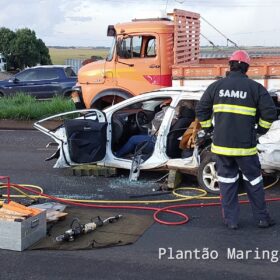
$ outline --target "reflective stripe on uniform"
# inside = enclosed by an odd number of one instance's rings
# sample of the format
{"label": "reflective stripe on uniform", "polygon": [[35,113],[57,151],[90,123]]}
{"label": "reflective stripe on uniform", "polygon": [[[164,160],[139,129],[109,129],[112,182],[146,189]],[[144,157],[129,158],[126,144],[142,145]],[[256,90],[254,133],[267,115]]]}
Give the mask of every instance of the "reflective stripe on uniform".
{"label": "reflective stripe on uniform", "polygon": [[222,183],[235,183],[239,178],[239,174],[236,174],[238,175],[232,178],[230,178],[219,176],[217,176],[219,182]]}
{"label": "reflective stripe on uniform", "polygon": [[272,123],[270,122],[268,122],[260,118],[259,121],[259,125],[264,128],[267,129],[269,129],[271,127]]}
{"label": "reflective stripe on uniform", "polygon": [[204,128],[208,128],[212,126],[212,119],[211,119],[204,121],[200,121],[201,127]]}
{"label": "reflective stripe on uniform", "polygon": [[227,104],[216,104],[212,107],[214,108],[214,113],[221,112],[237,114],[247,115],[251,116],[255,116],[256,114],[256,108],[252,107],[243,106]]}
{"label": "reflective stripe on uniform", "polygon": [[257,153],[257,149],[256,147],[250,148],[231,148],[219,146],[217,146],[212,143],[211,147],[211,151],[214,153],[229,156],[247,156],[254,155]]}
{"label": "reflective stripe on uniform", "polygon": [[262,175],[261,175],[253,180],[251,181],[249,181],[247,177],[243,174],[243,179],[250,182],[251,185],[254,186],[260,183],[263,179]]}

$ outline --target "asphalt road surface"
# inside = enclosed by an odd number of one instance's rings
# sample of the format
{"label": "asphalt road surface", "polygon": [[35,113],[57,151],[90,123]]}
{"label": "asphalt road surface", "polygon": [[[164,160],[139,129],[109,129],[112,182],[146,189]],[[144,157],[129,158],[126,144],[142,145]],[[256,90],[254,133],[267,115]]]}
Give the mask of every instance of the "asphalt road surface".
{"label": "asphalt road surface", "polygon": [[[256,228],[252,219],[249,205],[241,205],[240,229],[235,231],[229,230],[222,225],[220,207],[181,209],[184,213],[188,213],[191,219],[189,223],[181,226],[165,226],[154,223],[137,242],[131,245],[94,250],[66,251],[32,251],[16,252],[5,250],[0,250],[1,268],[0,279],[113,279],[232,279],[236,280],[241,279],[280,279],[280,241],[279,234],[280,226],[279,201],[269,204],[270,212],[277,223],[274,227],[267,229],[260,229]],[[147,173],[141,174],[139,183],[129,184],[126,172],[114,178],[90,177],[74,177],[70,170],[53,170],[52,163],[43,161],[51,152],[44,148],[49,139],[41,133],[34,131],[2,131],[0,133],[0,175],[7,175],[11,177],[12,182],[39,185],[49,194],[64,196],[74,196],[97,199],[127,199],[129,195],[147,193],[160,185],[152,182],[164,174],[155,174]],[[279,185],[267,191],[267,196],[280,196]],[[186,176],[183,185],[193,185],[196,181]],[[185,252],[189,254],[184,256]]]}

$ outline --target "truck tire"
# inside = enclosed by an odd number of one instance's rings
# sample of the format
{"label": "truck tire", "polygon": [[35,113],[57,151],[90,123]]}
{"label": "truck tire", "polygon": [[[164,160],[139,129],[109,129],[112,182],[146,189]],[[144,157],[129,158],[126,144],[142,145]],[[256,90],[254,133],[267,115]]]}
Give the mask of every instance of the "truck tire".
{"label": "truck tire", "polygon": [[112,103],[105,101],[101,98],[102,99],[99,99],[91,105],[91,108],[95,109],[102,110],[110,106],[111,106]]}
{"label": "truck tire", "polygon": [[133,96],[133,95],[128,92],[118,89],[110,89],[99,93],[98,94],[93,100],[91,106],[91,108],[99,109],[100,110],[104,109],[109,106],[112,106],[112,104],[115,104],[120,102]]}
{"label": "truck tire", "polygon": [[200,187],[201,187],[209,193],[215,194],[219,194],[220,190],[219,188],[217,175],[216,166],[214,155],[210,152],[207,152],[202,160],[198,169],[197,179]]}

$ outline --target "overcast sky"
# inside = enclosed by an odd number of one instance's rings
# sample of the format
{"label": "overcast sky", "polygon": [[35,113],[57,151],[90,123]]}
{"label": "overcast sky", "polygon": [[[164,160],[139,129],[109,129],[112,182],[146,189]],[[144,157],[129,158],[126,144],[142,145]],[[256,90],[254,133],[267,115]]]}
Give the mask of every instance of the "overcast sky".
{"label": "overcast sky", "polygon": [[[35,31],[38,38],[40,38],[49,46],[110,46],[111,39],[106,37],[106,31],[109,24],[129,21],[134,18],[145,18],[161,16],[165,12],[171,12],[174,8],[187,10],[196,12],[213,25],[230,39],[241,46],[263,45],[268,46],[280,46],[280,0],[175,0],[11,0],[0,0],[1,5],[0,26],[9,28],[13,30],[26,27]],[[227,45],[227,40],[202,20],[201,25],[201,33],[217,45]],[[207,41],[201,37],[201,45],[206,45]]]}

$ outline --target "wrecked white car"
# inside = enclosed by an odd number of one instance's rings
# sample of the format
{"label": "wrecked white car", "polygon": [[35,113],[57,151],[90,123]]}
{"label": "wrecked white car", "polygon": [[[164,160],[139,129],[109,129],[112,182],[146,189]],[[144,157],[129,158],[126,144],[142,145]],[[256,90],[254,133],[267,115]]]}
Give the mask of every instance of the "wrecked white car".
{"label": "wrecked white car", "polygon": [[[168,88],[134,97],[114,105],[102,111],[94,109],[75,111],[56,115],[36,122],[34,127],[53,138],[58,145],[58,151],[49,159],[56,158],[55,168],[74,166],[82,164],[93,164],[130,170],[130,180],[137,180],[140,170],[164,170],[175,169],[188,174],[196,175],[200,186],[209,192],[215,193],[219,192],[214,159],[210,151],[211,137],[202,137],[203,141],[199,141],[189,149],[180,149],[180,142],[184,133],[195,119],[195,107],[204,90],[189,90],[181,88]],[[60,126],[52,129],[42,125],[47,121],[68,116]],[[76,117],[69,120],[71,115]],[[277,169],[280,169],[278,160]],[[270,170],[276,169],[271,166]]]}

